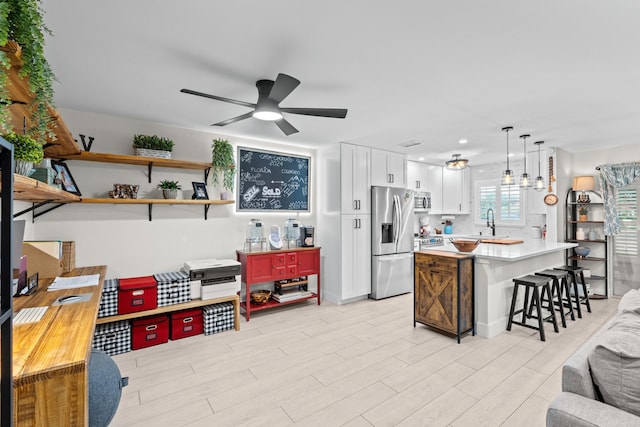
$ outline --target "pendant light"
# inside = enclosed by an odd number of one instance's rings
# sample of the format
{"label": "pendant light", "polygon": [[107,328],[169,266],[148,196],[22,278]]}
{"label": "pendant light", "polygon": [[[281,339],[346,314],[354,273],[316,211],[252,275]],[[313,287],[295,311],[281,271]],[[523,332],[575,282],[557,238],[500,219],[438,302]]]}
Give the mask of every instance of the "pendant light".
{"label": "pendant light", "polygon": [[533,187],[535,190],[539,192],[544,190],[545,188],[544,178],[542,177],[540,167],[540,146],[545,143],[543,142],[545,141],[538,141],[533,143],[538,146],[538,175],[535,179],[535,181]]}
{"label": "pendant light", "polygon": [[502,131],[506,132],[507,136],[507,167],[502,176],[501,185],[514,185],[514,179],[513,172],[509,168],[509,139],[508,135],[509,131],[513,130],[513,127],[509,126],[504,128],[503,126]]}
{"label": "pendant light", "polygon": [[528,134],[524,134],[519,137],[522,138],[524,143],[524,170],[521,176],[520,181],[520,189],[527,190],[532,187],[531,178],[527,172],[526,163],[527,158],[526,143],[526,138],[528,138],[531,136]]}
{"label": "pendant light", "polygon": [[468,164],[468,160],[466,159],[462,159],[460,158],[461,154],[453,154],[452,156],[453,158],[445,163],[446,164],[446,168],[452,170],[461,170],[466,168]]}

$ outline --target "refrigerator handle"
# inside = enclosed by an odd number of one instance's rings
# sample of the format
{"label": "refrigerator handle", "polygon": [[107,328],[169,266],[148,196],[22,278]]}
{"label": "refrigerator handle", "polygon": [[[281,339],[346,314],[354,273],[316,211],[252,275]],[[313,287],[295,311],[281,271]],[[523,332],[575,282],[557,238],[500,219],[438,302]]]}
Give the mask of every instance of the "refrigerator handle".
{"label": "refrigerator handle", "polygon": [[400,217],[399,211],[400,207],[398,200],[398,196],[393,196],[393,241],[395,246],[397,246],[398,242],[398,229],[399,225]]}

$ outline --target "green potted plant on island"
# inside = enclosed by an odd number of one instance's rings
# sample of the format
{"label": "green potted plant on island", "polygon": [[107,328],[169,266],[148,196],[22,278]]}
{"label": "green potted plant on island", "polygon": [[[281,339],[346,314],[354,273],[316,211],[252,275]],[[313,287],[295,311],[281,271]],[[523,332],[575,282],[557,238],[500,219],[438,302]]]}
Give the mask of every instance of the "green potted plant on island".
{"label": "green potted plant on island", "polygon": [[[20,76],[27,78],[29,89],[33,95],[33,101],[28,110],[32,124],[29,133],[39,140],[54,137],[51,127],[53,122],[49,109],[55,105],[53,101],[54,95],[53,84],[55,76],[44,54],[45,35],[52,35],[44,22],[41,0],[7,0],[0,3],[0,21],[5,25],[0,25],[0,66],[5,69],[0,73],[0,99],[8,101],[8,72],[13,65],[7,54],[11,54],[17,58],[21,59],[22,65],[19,72]],[[0,129],[7,130],[11,128],[9,109],[11,102],[3,102],[0,106]]]}
{"label": "green potted plant on island", "polygon": [[177,197],[178,190],[181,190],[181,185],[180,187],[179,181],[167,180],[162,180],[157,186],[157,188],[162,190],[163,196],[166,199],[176,199]]}
{"label": "green potted plant on island", "polygon": [[137,156],[171,159],[171,153],[173,149],[174,143],[173,141],[167,138],[154,135],[151,136],[147,135],[134,135],[133,142],[133,147]]}
{"label": "green potted plant on island", "polygon": [[[213,140],[212,149],[212,183],[217,186],[219,182],[219,175],[222,175],[222,187],[232,193],[233,190],[236,165],[235,163],[233,146],[225,139],[218,138]],[[225,192],[221,192],[221,199],[225,200],[229,198],[229,195]]]}
{"label": "green potted plant on island", "polygon": [[15,165],[15,172],[21,175],[28,176],[32,174],[34,164],[41,162],[44,156],[43,146],[30,136],[13,132],[10,132],[2,136],[8,141],[13,144]]}

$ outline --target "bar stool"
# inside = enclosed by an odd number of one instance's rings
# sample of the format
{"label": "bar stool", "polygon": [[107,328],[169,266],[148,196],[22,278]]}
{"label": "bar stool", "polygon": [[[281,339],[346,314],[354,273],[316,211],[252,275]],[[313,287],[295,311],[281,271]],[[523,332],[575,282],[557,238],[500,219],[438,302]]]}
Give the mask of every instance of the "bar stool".
{"label": "bar stool", "polygon": [[[565,265],[567,266],[557,267],[553,270],[559,270],[566,271],[571,279],[571,284],[573,285],[575,302],[578,315],[579,318],[582,318],[581,305],[582,304],[586,305],[588,313],[591,313],[591,309],[587,290],[582,267],[572,266]],[[582,296],[580,295],[578,286],[580,282],[582,289]],[[577,281],[579,276],[580,281]]]}
{"label": "bar stool", "polygon": [[[512,324],[516,324],[533,329],[538,330],[540,334],[541,341],[545,341],[545,335],[543,322],[550,319],[554,326],[554,331],[559,333],[559,330],[555,315],[555,311],[552,306],[548,317],[543,317],[542,311],[541,294],[541,289],[546,288],[548,295],[553,295],[551,289],[549,282],[552,281],[548,277],[532,275],[525,276],[513,279],[514,287],[507,328],[507,332],[511,330]],[[517,298],[518,290],[521,285],[525,287],[524,304],[521,309],[515,310]],[[538,323],[537,327],[526,323],[527,318],[537,319]],[[513,317],[522,312],[522,321],[513,320]],[[532,316],[532,307],[536,307],[536,316]],[[529,295],[530,291],[532,292],[530,306],[529,305]]]}
{"label": "bar stool", "polygon": [[[548,302],[547,306],[550,310],[553,305],[558,307],[563,327],[566,328],[566,316],[571,315],[571,320],[575,321],[575,318],[568,279],[568,274],[566,271],[545,269],[545,270],[534,273],[537,275],[552,278],[553,280],[551,287],[552,292],[554,295],[550,295],[545,299],[545,288],[542,289],[541,298],[541,302]],[[556,295],[556,302],[553,301],[553,296]],[[566,306],[568,309],[567,313],[563,310]]]}

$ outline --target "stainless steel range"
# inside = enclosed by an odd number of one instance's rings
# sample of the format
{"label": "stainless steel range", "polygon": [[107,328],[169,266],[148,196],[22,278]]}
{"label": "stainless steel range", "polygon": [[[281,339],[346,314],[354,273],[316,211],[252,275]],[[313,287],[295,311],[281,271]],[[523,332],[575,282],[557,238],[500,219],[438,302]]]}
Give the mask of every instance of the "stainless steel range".
{"label": "stainless steel range", "polygon": [[444,244],[444,238],[441,236],[430,236],[426,237],[414,237],[414,251],[417,251],[445,245]]}

